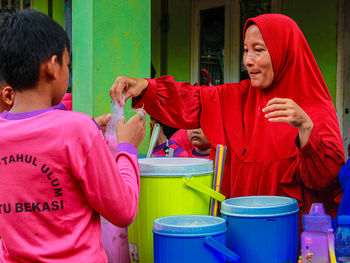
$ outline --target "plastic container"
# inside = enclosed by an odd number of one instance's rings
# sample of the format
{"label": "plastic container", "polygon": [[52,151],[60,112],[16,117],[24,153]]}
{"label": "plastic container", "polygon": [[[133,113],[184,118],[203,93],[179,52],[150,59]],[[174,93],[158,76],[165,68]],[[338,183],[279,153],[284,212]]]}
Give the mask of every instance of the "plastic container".
{"label": "plastic container", "polygon": [[102,217],[101,218],[101,239],[102,245],[106,253],[108,259],[108,263],[130,263],[129,248],[128,235],[127,228],[120,228],[112,224]]}
{"label": "plastic container", "polygon": [[183,263],[206,262],[215,263],[238,262],[239,257],[230,250],[226,248],[226,223],[223,218],[208,216],[189,215],[185,216],[175,216],[160,218],[155,220],[153,229],[154,237],[154,263]]}
{"label": "plastic container", "polygon": [[329,233],[329,229],[331,229],[331,217],[326,214],[324,207],[322,203],[313,203],[310,209],[309,214],[303,216],[303,229],[304,231],[301,235],[302,263],[307,263],[311,261],[311,262],[326,263],[331,262],[330,258],[328,240],[328,235],[333,235],[333,233]]}
{"label": "plastic container", "polygon": [[153,263],[153,236],[152,229],[154,220],[161,217],[180,215],[209,215],[210,203],[210,196],[218,198],[222,201],[225,197],[211,189],[213,178],[213,162],[207,159],[191,158],[148,158],[139,160],[140,166],[140,193],[138,213],[135,220],[128,229],[129,237],[129,245],[132,262]]}
{"label": "plastic container", "polygon": [[240,263],[248,263],[267,262],[271,263],[292,262],[297,262],[298,258],[298,244],[299,236],[298,213],[298,205],[296,200],[292,198],[276,196],[248,196],[229,199],[221,203],[221,214],[227,221],[227,247],[237,254],[241,257]]}
{"label": "plastic container", "polygon": [[350,215],[341,215],[339,216],[338,217],[338,226],[335,232],[335,251],[338,263],[349,262],[350,262]]}

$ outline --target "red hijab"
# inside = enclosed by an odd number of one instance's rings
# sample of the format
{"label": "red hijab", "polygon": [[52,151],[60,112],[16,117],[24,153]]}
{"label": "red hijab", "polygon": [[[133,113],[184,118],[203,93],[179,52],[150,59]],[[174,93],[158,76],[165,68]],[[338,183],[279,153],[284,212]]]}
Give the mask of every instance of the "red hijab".
{"label": "red hijab", "polygon": [[[230,84],[229,88],[221,86],[225,94],[220,94],[220,103],[214,99],[215,95],[205,93],[217,93],[215,89],[202,89],[203,101],[210,97],[209,101],[203,103],[203,112],[201,120],[204,125],[208,127],[208,133],[211,133],[213,122],[224,128],[229,135],[227,139],[223,133],[214,132],[211,137],[213,142],[224,143],[228,139],[235,152],[239,155],[248,147],[256,147],[255,155],[251,156],[254,160],[268,160],[288,158],[296,154],[295,139],[298,133],[297,129],[286,123],[269,123],[261,111],[266,105],[269,100],[275,97],[292,99],[309,115],[314,124],[314,128],[322,138],[326,140],[338,149],[343,149],[337,116],[326,84],[310,49],[301,31],[295,22],[287,16],[279,14],[265,14],[247,20],[244,30],[253,23],[257,25],[268,48],[272,61],[274,73],[274,79],[271,87],[264,89],[258,89],[251,86],[250,79],[236,84]],[[211,112],[217,112],[218,109],[224,119],[218,121],[216,117],[207,119]],[[263,152],[257,149],[263,147]],[[338,153],[343,155],[343,150]]]}
{"label": "red hijab", "polygon": [[[298,129],[287,123],[271,123],[264,116],[262,110],[270,99],[275,97],[292,99],[308,114],[314,124],[313,131],[317,132],[325,143],[332,149],[336,151],[338,156],[344,158],[343,146],[336,114],[328,89],[312,53],[301,31],[295,22],[287,16],[279,14],[265,14],[248,20],[245,25],[244,33],[249,25],[256,24],[261,32],[271,57],[274,73],[274,79],[272,85],[266,89],[258,89],[251,86],[250,79],[234,84],[226,84],[215,87],[205,87],[201,89],[202,110],[201,119],[201,126],[206,136],[213,146],[219,144],[230,145],[230,150],[239,157],[246,151],[245,161],[254,163],[296,158],[298,151],[295,140],[298,134]],[[299,162],[293,162],[294,167],[281,179],[281,183],[291,183]],[[230,170],[226,168],[224,176],[229,176]],[[223,189],[224,193],[230,189]],[[216,154],[212,150],[210,154]]]}

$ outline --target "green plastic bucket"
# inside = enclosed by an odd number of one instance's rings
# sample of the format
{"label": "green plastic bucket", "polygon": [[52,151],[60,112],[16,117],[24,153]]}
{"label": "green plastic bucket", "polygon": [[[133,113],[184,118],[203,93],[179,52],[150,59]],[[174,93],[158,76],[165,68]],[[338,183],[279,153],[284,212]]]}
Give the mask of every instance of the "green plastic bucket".
{"label": "green plastic bucket", "polygon": [[207,159],[191,158],[148,158],[139,160],[140,166],[140,194],[138,212],[137,216],[135,220],[128,229],[130,254],[132,262],[150,263],[154,262],[153,255],[153,221],[158,218],[162,217],[178,215],[209,215],[210,207],[210,198],[212,197],[222,201],[226,198],[222,195],[212,190],[213,174],[213,162]]}

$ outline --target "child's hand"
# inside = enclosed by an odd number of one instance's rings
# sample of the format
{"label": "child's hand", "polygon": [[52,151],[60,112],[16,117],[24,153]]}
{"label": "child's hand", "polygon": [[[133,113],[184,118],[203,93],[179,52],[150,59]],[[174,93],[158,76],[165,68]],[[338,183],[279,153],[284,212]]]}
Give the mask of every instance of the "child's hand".
{"label": "child's hand", "polygon": [[146,133],[145,134],[146,127],[145,122],[146,124],[146,119],[145,117],[140,115],[141,114],[136,114],[131,118],[130,118],[128,122],[125,124],[125,118],[122,118],[118,120],[117,127],[117,133],[118,143],[126,142],[131,144],[137,148],[140,145],[144,138]]}
{"label": "child's hand", "polygon": [[146,88],[147,88],[148,84],[147,80],[138,78],[127,77],[123,76],[118,76],[120,77],[117,77],[114,83],[110,89],[110,96],[113,101],[118,101],[119,105],[123,106],[122,95],[123,93],[125,96],[125,101],[129,99],[131,97],[136,97],[142,94]]}
{"label": "child's hand", "polygon": [[106,126],[108,122],[112,117],[113,116],[109,113],[110,114],[104,114],[95,118],[96,123],[98,124],[102,131],[104,133],[106,129]]}

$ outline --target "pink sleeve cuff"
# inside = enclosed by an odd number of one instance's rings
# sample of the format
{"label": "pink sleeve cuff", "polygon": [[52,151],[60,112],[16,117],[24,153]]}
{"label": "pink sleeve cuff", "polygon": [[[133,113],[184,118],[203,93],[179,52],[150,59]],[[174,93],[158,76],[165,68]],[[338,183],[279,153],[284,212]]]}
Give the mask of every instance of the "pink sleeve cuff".
{"label": "pink sleeve cuff", "polygon": [[124,142],[125,143],[121,143],[118,145],[118,149],[117,153],[123,152],[127,152],[127,153],[135,155],[137,158],[138,156],[138,151],[132,144]]}
{"label": "pink sleeve cuff", "polygon": [[157,87],[156,82],[154,79],[145,79],[148,81],[148,85],[143,96],[139,96],[135,98],[132,99],[132,107],[135,108],[140,108],[144,106],[145,106],[145,110],[146,110],[152,106],[154,99],[156,96]]}

